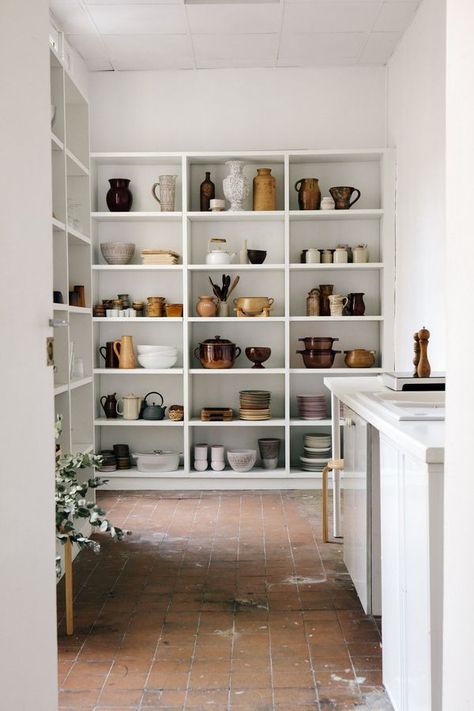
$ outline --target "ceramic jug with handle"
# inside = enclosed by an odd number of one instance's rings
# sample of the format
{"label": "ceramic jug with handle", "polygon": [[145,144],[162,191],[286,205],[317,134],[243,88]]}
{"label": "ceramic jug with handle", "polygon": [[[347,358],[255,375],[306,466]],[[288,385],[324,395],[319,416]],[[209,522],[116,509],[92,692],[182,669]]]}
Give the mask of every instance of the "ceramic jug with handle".
{"label": "ceramic jug with handle", "polygon": [[110,419],[117,418],[117,406],[116,393],[112,393],[114,394],[105,395],[100,398],[100,403],[104,411],[106,418]]}
{"label": "ceramic jug with handle", "polygon": [[295,184],[295,189],[298,193],[298,204],[300,210],[319,210],[321,205],[321,192],[319,186],[319,178],[304,178],[299,180]]}
{"label": "ceramic jug with handle", "polygon": [[131,369],[135,368],[135,359],[132,336],[126,335],[119,340],[114,340],[114,351],[119,360],[119,369]]}
{"label": "ceramic jug with handle", "polygon": [[124,420],[137,420],[139,417],[141,406],[141,398],[132,394],[123,396],[118,402],[117,405],[117,411],[119,415],[122,415]]}
{"label": "ceramic jug with handle", "polygon": [[[334,200],[336,210],[343,209],[349,209],[361,198],[361,192],[357,188],[346,186],[337,186],[329,189],[329,191]],[[351,197],[353,193],[357,193],[357,195],[351,202]]]}
{"label": "ceramic jug with handle", "polygon": [[[162,212],[171,212],[175,210],[175,201],[176,185],[177,175],[161,175],[158,182],[153,184],[152,189],[152,194],[159,204]],[[156,189],[159,188],[160,196],[157,196]]]}

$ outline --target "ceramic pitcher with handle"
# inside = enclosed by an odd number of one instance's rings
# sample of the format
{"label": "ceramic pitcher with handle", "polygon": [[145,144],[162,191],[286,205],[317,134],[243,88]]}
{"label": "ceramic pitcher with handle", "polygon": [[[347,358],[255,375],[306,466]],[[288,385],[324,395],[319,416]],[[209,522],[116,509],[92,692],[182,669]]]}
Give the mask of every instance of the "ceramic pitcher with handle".
{"label": "ceramic pitcher with handle", "polygon": [[[152,186],[152,194],[159,204],[162,212],[171,212],[175,210],[175,203],[176,185],[177,175],[159,175],[159,181]],[[155,189],[159,188],[159,197],[157,194]]]}
{"label": "ceramic pitcher with handle", "polygon": [[133,341],[132,336],[126,335],[119,340],[114,340],[114,351],[119,360],[119,369],[131,369],[135,368],[135,356],[133,346]]}
{"label": "ceramic pitcher with handle", "polygon": [[122,415],[124,420],[137,420],[139,417],[141,406],[141,398],[132,394],[123,396],[118,402],[117,405],[117,411],[119,415]]}

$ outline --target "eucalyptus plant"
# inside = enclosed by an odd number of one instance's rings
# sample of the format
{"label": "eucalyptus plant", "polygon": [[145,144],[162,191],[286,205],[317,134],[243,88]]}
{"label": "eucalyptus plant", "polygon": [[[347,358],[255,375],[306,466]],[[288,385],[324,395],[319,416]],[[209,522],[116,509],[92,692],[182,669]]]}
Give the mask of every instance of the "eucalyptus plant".
{"label": "eucalyptus plant", "polygon": [[[113,525],[105,515],[105,511],[93,501],[87,499],[87,493],[89,489],[95,489],[108,482],[100,477],[94,476],[82,482],[78,481],[78,471],[89,468],[94,469],[102,465],[102,457],[92,454],[81,453],[64,455],[59,451],[56,457],[55,481],[56,521],[56,537],[63,545],[68,542],[77,544],[81,549],[88,548],[95,553],[100,552],[100,543],[84,535],[76,526],[78,520],[87,520],[90,525],[103,533],[108,533],[115,541],[120,541],[131,532]],[[55,427],[56,440],[60,436],[62,429],[62,418],[58,417]]]}

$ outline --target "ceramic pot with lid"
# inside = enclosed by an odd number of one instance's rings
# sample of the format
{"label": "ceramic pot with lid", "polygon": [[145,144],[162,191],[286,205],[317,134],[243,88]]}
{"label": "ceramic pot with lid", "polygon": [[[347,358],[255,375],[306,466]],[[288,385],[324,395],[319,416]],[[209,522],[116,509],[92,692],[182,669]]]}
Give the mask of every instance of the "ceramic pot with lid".
{"label": "ceramic pot with lid", "polygon": [[375,355],[376,351],[363,349],[353,349],[344,351],[345,355],[345,363],[347,367],[354,368],[366,368],[373,367],[375,363]]}
{"label": "ceramic pot with lid", "polygon": [[339,340],[339,338],[327,337],[302,337],[297,340],[304,342],[305,349],[310,350],[331,350],[334,342]]}
{"label": "ceramic pot with lid", "polygon": [[330,350],[318,350],[306,349],[301,351],[297,351],[297,353],[302,355],[304,364],[306,368],[330,368],[333,366],[335,355],[342,351]]}
{"label": "ceramic pot with lid", "polygon": [[213,339],[208,339],[200,343],[193,351],[194,357],[200,360],[202,367],[208,369],[225,369],[232,368],[236,359],[241,354],[241,348],[229,340],[220,338],[220,336],[217,336]]}

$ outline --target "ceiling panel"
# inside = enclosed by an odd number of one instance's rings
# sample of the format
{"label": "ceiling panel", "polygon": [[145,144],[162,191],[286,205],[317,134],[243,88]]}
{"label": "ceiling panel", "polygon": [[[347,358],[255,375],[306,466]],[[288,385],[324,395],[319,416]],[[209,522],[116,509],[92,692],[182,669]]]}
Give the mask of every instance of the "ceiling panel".
{"label": "ceiling panel", "polygon": [[283,25],[283,31],[288,32],[311,33],[334,32],[370,32],[382,6],[382,0],[365,0],[349,1],[319,0],[321,1],[290,3],[285,6]]}
{"label": "ceiling panel", "polygon": [[404,0],[403,2],[397,1],[385,2],[378,17],[373,29],[377,32],[401,31],[405,29],[411,21],[415,13],[419,3],[414,0]]}
{"label": "ceiling panel", "polygon": [[51,8],[60,22],[61,27],[66,34],[72,33],[77,34],[92,34],[96,33],[96,29],[88,13],[78,2],[70,0],[69,1],[61,0],[51,0]]}
{"label": "ceiling panel", "polygon": [[368,35],[362,33],[338,33],[298,34],[283,35],[281,42],[278,62],[280,66],[309,66],[315,64],[339,63],[341,61],[356,60],[361,52]]}
{"label": "ceiling panel", "polygon": [[401,36],[401,32],[385,32],[381,33],[371,33],[359,59],[359,63],[364,64],[382,64],[386,63],[392,54]]}
{"label": "ceiling panel", "polygon": [[124,35],[155,34],[185,34],[187,30],[186,23],[186,17],[184,7],[176,4],[168,4],[164,5],[88,5],[88,10],[98,30],[102,34]]}
{"label": "ceiling panel", "polygon": [[204,68],[228,66],[232,67],[267,66],[274,66],[276,57],[278,35],[267,34],[255,35],[193,35],[193,42],[196,64],[200,68]]}
{"label": "ceiling panel", "polygon": [[233,4],[213,5],[199,4],[191,5],[186,9],[191,33],[196,34],[244,34],[275,33],[279,31],[281,18],[281,5],[256,3],[252,4]]}
{"label": "ceiling panel", "polygon": [[79,53],[85,60],[87,66],[90,71],[105,71],[114,69],[108,57],[108,53],[103,40],[99,35],[68,35],[68,41]]}
{"label": "ceiling panel", "polygon": [[104,39],[112,65],[118,70],[151,70],[174,69],[191,69],[194,65],[189,38],[183,35],[169,35],[165,36],[153,35],[143,35],[131,37],[127,37],[120,35],[107,35]]}

